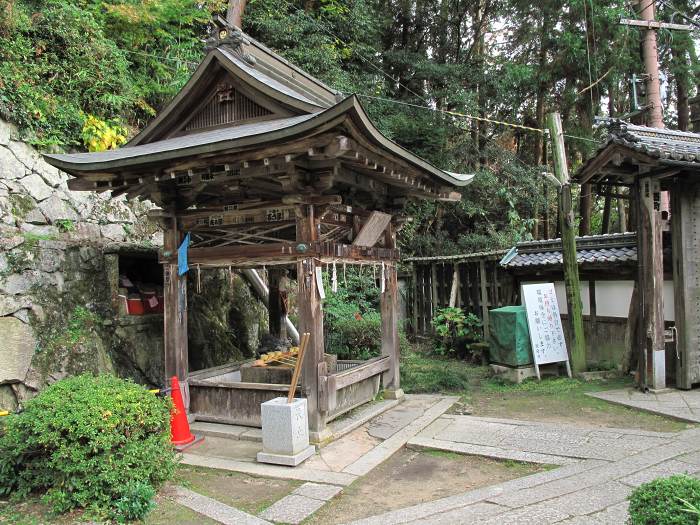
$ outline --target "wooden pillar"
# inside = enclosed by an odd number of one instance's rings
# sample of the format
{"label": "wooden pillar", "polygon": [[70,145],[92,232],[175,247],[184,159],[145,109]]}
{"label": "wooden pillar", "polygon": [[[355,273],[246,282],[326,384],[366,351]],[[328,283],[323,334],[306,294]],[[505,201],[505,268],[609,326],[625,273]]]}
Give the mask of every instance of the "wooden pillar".
{"label": "wooden pillar", "polygon": [[[400,350],[398,330],[398,294],[397,271],[395,264],[384,264],[384,291],[380,297],[380,308],[382,328],[381,333],[381,350],[382,356],[390,356],[390,368],[383,375],[382,379],[385,399],[401,399],[404,395],[400,387],[399,361],[400,357]],[[395,248],[396,242],[393,228],[390,223],[385,230],[385,248]]]}
{"label": "wooden pillar", "polygon": [[480,297],[482,316],[482,323],[485,342],[489,340],[490,332],[489,323],[488,300],[485,260],[481,259],[479,263]]}
{"label": "wooden pillar", "polygon": [[459,307],[458,301],[459,301],[460,276],[459,273],[459,264],[456,260],[453,264],[453,274],[449,302],[449,307],[453,308],[455,307]]}
{"label": "wooden pillar", "polygon": [[672,198],[672,240],[674,297],[676,338],[676,388],[690,389],[694,383],[700,382],[700,267],[698,263],[700,256],[700,184],[691,180],[680,179],[675,181],[671,194]]}
{"label": "wooden pillar", "polygon": [[649,177],[641,177],[639,180],[637,209],[639,218],[638,241],[638,261],[641,302],[641,312],[642,326],[639,334],[640,340],[638,347],[643,353],[640,357],[640,378],[642,386],[657,390],[665,388],[665,354],[664,329],[663,284],[662,233],[661,216],[658,206],[660,201],[659,182]]}
{"label": "wooden pillar", "polygon": [[411,272],[412,277],[411,281],[412,287],[412,327],[414,336],[418,335],[418,303],[419,285],[416,264],[414,261],[411,266]]}
{"label": "wooden pillar", "polygon": [[[603,234],[609,233],[610,229],[611,210],[612,200],[610,193],[605,195],[601,232]],[[612,187],[609,191],[612,191]]]}
{"label": "wooden pillar", "polygon": [[285,314],[283,302],[283,295],[286,291],[286,270],[279,268],[272,268],[268,270],[269,292],[268,310],[269,320],[269,332],[272,336],[283,340],[287,338],[285,319]]}
{"label": "wooden pillar", "polygon": [[[308,332],[310,337],[302,368],[302,388],[308,403],[309,436],[312,443],[318,444],[326,441],[332,436],[326,425],[326,413],[324,409],[328,402],[328,392],[321,389],[327,374],[324,358],[323,315],[322,306],[317,285],[316,274],[317,265],[313,257],[297,262],[297,279],[298,283],[297,304],[300,334]],[[313,205],[306,205],[300,210],[300,214],[297,218],[297,242],[307,244],[315,241],[318,235]]]}
{"label": "wooden pillar", "polygon": [[[164,359],[165,385],[169,387],[171,376],[177,376],[183,391],[183,399],[186,409],[189,410],[188,365],[187,297],[187,280],[186,275],[178,276],[178,265],[165,263],[164,268]],[[177,222],[174,216],[169,226],[164,233],[164,254],[176,254],[182,237],[177,228]]]}
{"label": "wooden pillar", "polygon": [[439,303],[438,288],[437,268],[437,264],[433,263],[431,266],[431,310],[430,317],[431,321],[437,314],[437,311],[440,307]]}

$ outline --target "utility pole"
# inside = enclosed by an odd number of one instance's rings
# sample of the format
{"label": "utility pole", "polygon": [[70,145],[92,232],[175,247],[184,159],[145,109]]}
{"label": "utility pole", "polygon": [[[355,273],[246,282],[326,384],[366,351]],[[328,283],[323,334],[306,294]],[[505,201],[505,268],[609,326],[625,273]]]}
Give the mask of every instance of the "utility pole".
{"label": "utility pole", "polygon": [[[664,128],[663,115],[661,100],[658,61],[657,36],[656,29],[649,27],[644,30],[642,41],[642,50],[646,76],[646,91],[647,105],[649,106],[648,115],[648,126],[658,128]],[[646,22],[651,22],[655,21],[655,0],[640,0],[639,5],[639,13],[642,20]]]}
{"label": "utility pole", "polygon": [[570,344],[571,362],[574,373],[580,373],[586,371],[586,349],[579,278],[577,261],[575,223],[569,178],[561,120],[559,113],[550,113],[547,118],[552,147],[555,175],[561,185],[558,195],[559,199],[559,217],[561,233],[564,277],[571,338]]}
{"label": "utility pole", "polygon": [[642,52],[645,70],[646,96],[647,125],[656,128],[664,128],[659,75],[657,40],[657,29],[663,29],[693,31],[692,26],[659,22],[655,21],[655,8],[656,0],[637,0],[638,14],[642,20],[621,19],[619,24],[643,28],[642,45]]}

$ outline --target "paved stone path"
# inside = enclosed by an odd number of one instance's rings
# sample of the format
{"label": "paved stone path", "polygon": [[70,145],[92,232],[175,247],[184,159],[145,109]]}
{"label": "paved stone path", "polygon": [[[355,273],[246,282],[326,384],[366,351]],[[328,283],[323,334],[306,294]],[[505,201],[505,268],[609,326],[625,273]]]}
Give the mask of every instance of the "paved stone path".
{"label": "paved stone path", "polygon": [[505,453],[520,453],[532,459],[565,459],[569,462],[558,468],[461,494],[355,521],[352,525],[430,524],[435,525],[464,523],[493,525],[505,523],[511,524],[616,525],[625,523],[627,518],[627,498],[634,487],[658,477],[681,473],[696,475],[700,474],[700,429],[692,429],[677,433],[662,433],[625,429],[583,429],[545,424],[464,416],[443,416],[408,442],[417,442],[449,450],[458,448],[483,455],[493,452],[500,458]]}
{"label": "paved stone path", "polygon": [[619,460],[631,454],[669,443],[674,439],[674,434],[628,429],[593,428],[588,429],[534,422],[489,418],[443,415],[416,436],[408,441],[408,445],[420,448],[432,448],[467,454],[545,464],[564,465],[583,459]]}
{"label": "paved stone path", "polygon": [[278,501],[260,514],[261,518],[277,522],[292,524],[296,525],[315,512],[331,499],[342,491],[342,487],[331,485],[325,485],[313,483],[305,483],[299,487],[291,494]]}
{"label": "paved stone path", "polygon": [[202,495],[183,487],[176,487],[174,500],[178,503],[214,520],[225,525],[271,525],[271,523],[224,504],[214,499]]}
{"label": "paved stone path", "polygon": [[700,422],[700,390],[685,391],[681,390],[670,390],[666,392],[654,393],[643,393],[634,389],[621,389],[588,394],[589,396],[598,398],[607,401],[682,420],[693,422]]}

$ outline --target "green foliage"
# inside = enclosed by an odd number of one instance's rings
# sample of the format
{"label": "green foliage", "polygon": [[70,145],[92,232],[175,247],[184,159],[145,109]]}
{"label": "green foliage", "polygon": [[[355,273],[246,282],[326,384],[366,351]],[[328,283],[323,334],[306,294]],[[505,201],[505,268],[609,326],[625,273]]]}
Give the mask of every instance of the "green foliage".
{"label": "green foliage", "polygon": [[44,492],[43,499],[57,512],[65,512],[78,507],[87,509],[90,515],[126,520],[142,517],[149,510],[154,488],[172,476],[175,468],[174,453],[169,440],[169,421],[170,403],[149,393],[144,387],[108,375],[96,376],[85,374],[57,382],[26,403],[24,411],[9,416],[0,439],[0,493],[21,499],[34,492]]}
{"label": "green foliage", "polygon": [[75,230],[75,221],[68,219],[59,219],[54,222],[54,224],[60,232],[70,232]]}
{"label": "green foliage", "polygon": [[0,0],[0,115],[18,124],[22,137],[37,145],[81,145],[86,113],[114,127],[114,119],[119,119],[138,129],[156,113],[154,109],[172,97],[188,78],[192,67],[203,55],[201,39],[212,13],[220,11],[224,2],[212,0],[203,2],[187,0],[119,0],[107,2],[96,0]]}
{"label": "green foliage", "polygon": [[115,119],[108,121],[103,120],[93,115],[86,115],[83,125],[81,136],[84,144],[90,152],[98,152],[116,148],[126,143],[126,139],[127,129]]}
{"label": "green foliage", "polygon": [[381,335],[381,321],[378,309],[380,292],[370,270],[365,269],[347,268],[344,272],[342,267],[337,267],[338,291],[332,293],[329,272],[324,273],[324,287],[327,292],[324,304],[324,325],[326,352],[335,354],[341,359],[366,359],[379,355]]}
{"label": "green foliage", "polygon": [[461,308],[447,307],[437,310],[435,317],[430,321],[435,330],[436,340],[434,352],[440,355],[461,355],[467,344],[482,340],[481,321],[474,313],[466,313]]}
{"label": "green foliage", "polygon": [[467,365],[462,361],[434,356],[429,356],[417,351],[402,351],[400,371],[401,375],[401,386],[408,393],[421,393],[425,392],[436,393],[462,392],[468,390],[471,384],[480,380],[487,372],[486,368]]}
{"label": "green foliage", "polygon": [[339,359],[357,359],[366,360],[379,355],[381,348],[381,319],[379,313],[372,312],[358,319],[351,317],[341,317],[335,320],[331,328],[329,326],[327,345],[329,353],[336,354]]}
{"label": "green foliage", "polygon": [[700,521],[694,510],[700,506],[700,480],[684,475],[676,475],[666,478],[660,478],[644,484],[635,489],[629,498],[629,503],[630,524],[635,525],[698,525]]}
{"label": "green foliage", "polygon": [[144,518],[155,506],[153,499],[155,495],[155,489],[148,483],[141,481],[130,480],[125,486],[121,497],[115,502],[114,507],[111,513],[111,517],[120,523],[139,520]]}
{"label": "green foliage", "polygon": [[[377,286],[374,271],[370,268],[344,268],[340,265],[337,269],[338,291],[332,293],[329,272],[324,273],[326,296],[324,303],[324,335],[326,346],[326,352],[336,354],[339,359],[364,360],[378,356],[381,350],[381,338],[382,324],[379,309],[380,290]],[[400,329],[399,333],[401,349],[408,345],[405,335]]]}

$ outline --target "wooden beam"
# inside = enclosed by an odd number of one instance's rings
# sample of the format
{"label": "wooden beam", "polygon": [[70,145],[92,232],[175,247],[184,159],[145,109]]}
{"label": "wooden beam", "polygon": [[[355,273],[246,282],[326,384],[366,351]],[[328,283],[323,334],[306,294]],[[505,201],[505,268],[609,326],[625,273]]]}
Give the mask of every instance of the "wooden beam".
{"label": "wooden beam", "polygon": [[392,217],[391,215],[377,211],[373,211],[368,219],[363,224],[359,232],[353,240],[353,245],[370,247],[375,245],[384,232],[390,224]]}
{"label": "wooden beam", "polygon": [[487,278],[485,261],[482,259],[479,260],[479,273],[480,295],[482,318],[482,323],[484,336],[484,340],[488,342],[490,335],[490,326],[489,311],[488,309],[489,305],[487,289]]}
{"label": "wooden beam", "polygon": [[[323,313],[317,284],[316,271],[317,266],[314,258],[310,257],[297,262],[297,280],[298,284],[297,301],[300,333],[309,333],[310,337],[302,370],[302,382],[307,401],[309,428],[309,435],[311,443],[321,443],[329,439],[331,434],[326,425],[327,412],[322,409],[328,406],[328,392],[320,390],[321,383],[325,383],[325,377],[327,373],[324,357]],[[306,206],[299,215],[297,225],[297,242],[309,244],[316,240],[317,234],[316,221],[313,206]],[[321,399],[322,394],[326,399]]]}
{"label": "wooden beam", "polygon": [[278,268],[268,268],[269,294],[268,306],[269,322],[269,333],[274,337],[282,340],[286,339],[286,329],[285,320],[286,314],[284,306],[287,289],[287,283],[286,270]]}
{"label": "wooden beam", "polygon": [[164,233],[164,253],[175,254],[174,262],[164,264],[164,369],[165,373],[164,384],[168,386],[171,377],[176,376],[185,392],[184,396],[185,408],[189,410],[188,371],[187,291],[187,275],[178,276],[177,255],[177,249],[182,239],[182,234],[178,231],[176,221],[173,216],[170,222],[170,226]]}
{"label": "wooden beam", "polygon": [[665,388],[665,353],[664,330],[663,273],[662,238],[661,213],[655,209],[655,203],[660,197],[659,181],[649,178],[640,178],[639,183],[638,194],[639,228],[637,237],[638,243],[638,257],[642,320],[642,328],[639,332],[640,342],[639,347],[643,354],[640,360],[640,378],[644,387],[655,389]]}
{"label": "wooden beam", "polygon": [[[395,264],[382,265],[383,291],[380,296],[380,311],[382,324],[381,341],[381,354],[390,358],[390,367],[384,375],[382,380],[385,391],[385,397],[392,399],[399,399],[404,396],[400,386],[399,364],[400,360],[400,345],[398,333],[398,294],[397,271]],[[386,234],[385,241],[388,247],[394,247],[396,240],[389,224]]]}

